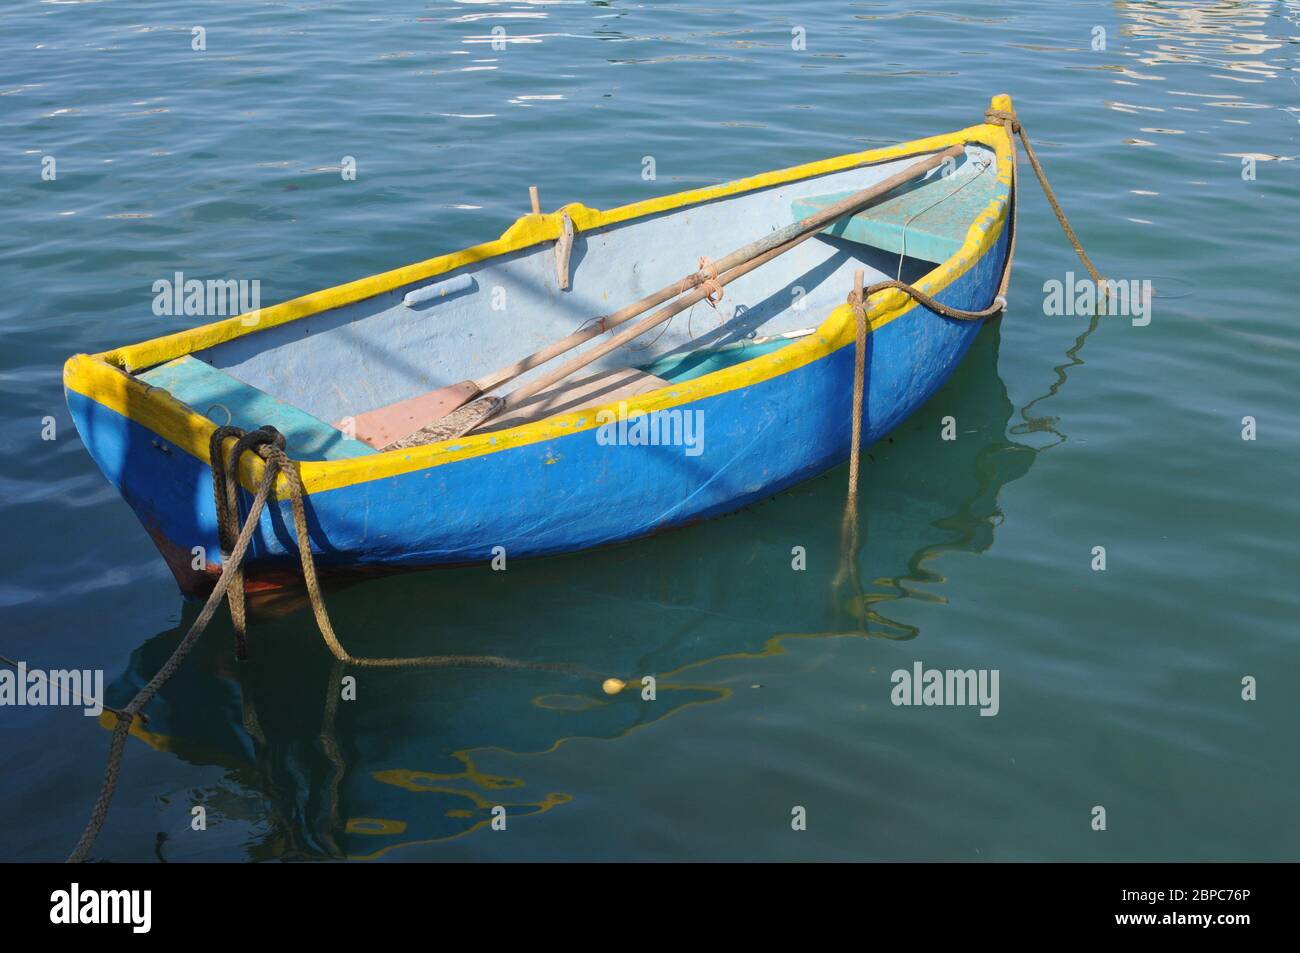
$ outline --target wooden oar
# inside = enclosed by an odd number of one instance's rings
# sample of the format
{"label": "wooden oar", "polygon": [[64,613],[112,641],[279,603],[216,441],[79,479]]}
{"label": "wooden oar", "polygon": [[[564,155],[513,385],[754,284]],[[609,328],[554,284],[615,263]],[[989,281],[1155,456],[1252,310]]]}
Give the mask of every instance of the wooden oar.
{"label": "wooden oar", "polygon": [[[387,446],[426,427],[473,400],[597,336],[715,277],[722,285],[746,272],[729,273],[739,266],[776,257],[767,254],[778,247],[786,251],[800,239],[810,237],[843,216],[856,213],[896,187],[964,153],[963,145],[956,145],[918,161],[899,172],[816,213],[773,232],[734,251],[715,262],[711,270],[700,269],[526,357],[474,380],[467,380],[355,417],[357,438],[377,446]],[[510,397],[510,406],[518,404],[517,390]],[[591,361],[564,366],[577,370]],[[540,390],[529,385],[528,397]],[[548,384],[560,379],[547,375]],[[696,303],[706,295],[698,295],[690,303]],[[672,314],[690,305],[684,304]]]}
{"label": "wooden oar", "polygon": [[[918,175],[939,165],[949,157],[963,154],[964,146],[954,146],[907,168],[872,187],[847,198],[820,213],[804,219],[746,247],[762,244],[770,246],[764,252],[732,267],[716,279],[719,285],[725,285],[784,253],[816,234],[828,222],[857,211],[877,197]],[[708,296],[711,289],[704,286],[684,295],[674,302],[559,367],[512,391],[489,417],[511,410],[539,392],[622,346]],[[772,247],[771,239],[785,237],[785,241]]]}
{"label": "wooden oar", "polygon": [[[632,340],[710,295],[712,288],[700,287],[680,297],[670,304],[548,373],[512,391],[497,407],[475,423],[475,427],[490,418],[513,409],[534,395]],[[777,257],[811,237],[815,233],[810,232],[798,236],[730,270],[716,279],[717,283],[723,286]]]}

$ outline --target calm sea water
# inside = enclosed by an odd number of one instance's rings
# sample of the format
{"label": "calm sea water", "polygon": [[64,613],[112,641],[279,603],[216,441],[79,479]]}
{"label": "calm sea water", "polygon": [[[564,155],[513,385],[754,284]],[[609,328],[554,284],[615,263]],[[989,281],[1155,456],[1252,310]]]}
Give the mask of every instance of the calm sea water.
{"label": "calm sea water", "polygon": [[[376,857],[391,859],[1297,859],[1299,619],[1296,221],[1300,221],[1300,2],[678,4],[602,2],[251,3],[143,4],[107,2],[9,4],[0,15],[1,526],[0,653],[38,668],[102,668],[119,705],[162,663],[193,617],[145,533],[84,452],[62,402],[63,359],[187,326],[151,313],[152,282],[173,274],[260,279],[268,303],[494,237],[522,212],[535,183],[547,209],[575,199],[604,207],[975,123],[995,92],[1010,93],[1085,244],[1108,276],[1153,281],[1152,322],[1044,315],[1044,282],[1080,271],[1026,167],[1010,313],[987,328],[953,381],[864,463],[860,553],[845,581],[839,535],[846,467],[730,518],[593,555],[382,578],[330,592],[334,623],[357,654],[493,653],[625,677],[656,674],[658,700],[603,695],[593,678],[533,670],[362,674],[355,703],[326,704],[339,675],[295,597],[265,607],[254,624],[252,661],[236,665],[224,616],[148,712],[151,745],[133,740],[97,858],[145,860]],[[61,859],[75,842],[100,781],[109,733],[75,709],[3,708],[0,712],[0,859]],[[998,670],[1000,712],[891,705],[891,672],[923,666]],[[854,619],[854,574],[866,592],[866,626]],[[507,831],[486,827],[494,804],[508,807]],[[208,831],[189,829],[193,805],[208,809]],[[793,546],[806,548],[807,571],[791,570]],[[795,806],[807,809],[807,831],[790,829]],[[1244,677],[1257,678],[1257,701],[1242,700]],[[937,439],[952,414],[959,439]]]}

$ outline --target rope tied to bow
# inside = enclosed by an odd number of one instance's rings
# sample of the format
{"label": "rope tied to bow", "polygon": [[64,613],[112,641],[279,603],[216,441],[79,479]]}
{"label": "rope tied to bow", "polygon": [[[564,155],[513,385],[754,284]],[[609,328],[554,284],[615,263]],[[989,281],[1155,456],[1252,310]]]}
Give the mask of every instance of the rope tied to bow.
{"label": "rope tied to bow", "polygon": [[[1047,178],[1046,174],[1018,117],[1014,111],[990,108],[984,114],[985,123],[1004,126],[1011,134],[1019,136],[1031,165],[1049,203],[1068,240],[1098,288],[1104,291],[1106,283],[1089,258],[1066,216]],[[1013,162],[1016,157],[1015,138],[1010,138]]]}
{"label": "rope tied to bow", "polygon": [[[1005,311],[1013,260],[1016,246],[1018,197],[1014,188],[1010,198],[1010,238],[999,284],[990,306],[979,310],[967,310],[945,305],[919,289],[901,280],[884,280],[863,288],[863,271],[855,272],[855,285],[846,299],[856,321],[855,356],[853,381],[851,437],[848,484],[842,528],[842,561],[836,584],[855,575],[859,528],[857,515],[866,367],[865,363],[871,295],[890,289],[900,290],[931,311],[948,318],[965,321],[985,320]],[[1064,233],[1099,290],[1106,294],[1106,283],[1088,256],[1064,213],[1018,117],[1013,111],[990,108],[984,114],[985,123],[1003,126],[1008,130],[1013,170],[1018,160],[1014,135],[1019,137],[1042,189]]]}
{"label": "rope tied to bow", "polygon": [[[891,288],[900,290],[930,310],[945,317],[967,321],[987,319],[1005,310],[1017,238],[1018,197],[1014,189],[1010,201],[1010,236],[1002,273],[997,290],[990,305],[981,310],[967,310],[946,305],[912,285],[900,280],[886,280],[874,283],[864,289],[857,287],[849,296],[849,305],[864,312],[869,308],[868,300],[871,295]],[[1003,126],[1014,135],[1018,135],[1045,195],[1067,238],[1100,291],[1106,294],[1106,283],[1086,253],[1068,220],[1017,116],[1013,111],[990,108],[985,113],[985,122]],[[1013,169],[1018,160],[1015,139],[1010,138]]]}
{"label": "rope tied to bow", "polygon": [[[211,594],[183,638],[153,678],[118,712],[111,739],[107,766],[101,788],[82,835],[67,862],[81,863],[88,855],[106,819],[117,784],[126,741],[136,717],[181,666],[213,618],[223,598],[230,595],[230,610],[236,634],[236,649],[241,659],[247,657],[245,598],[242,567],[267,502],[273,498],[277,479],[282,477],[290,500],[301,568],[315,620],[327,648],[338,663],[374,669],[471,667],[543,671],[599,680],[603,675],[576,664],[527,662],[498,656],[443,655],[408,658],[367,658],[352,656],[338,639],[328,615],[311,548],[304,501],[306,493],[295,463],[287,456],[285,437],[269,425],[247,432],[238,427],[226,426],[215,429],[208,446],[223,566]],[[254,452],[264,461],[261,477],[242,526],[238,522],[238,462],[245,452]],[[236,441],[228,457],[222,453],[224,442],[233,437]]]}
{"label": "rope tied to bow", "polygon": [[[199,614],[172,654],[155,675],[123,708],[112,733],[107,767],[100,791],[85,828],[68,861],[76,863],[83,861],[88,854],[105,820],[117,783],[125,743],[136,716],[180,667],[213,617],[222,599],[234,583],[263,509],[274,484],[280,461],[273,464],[269,460],[252,502],[247,520],[231,545],[230,555],[212,592]],[[274,451],[283,454],[272,442],[258,447],[258,452],[264,455]],[[219,453],[212,457],[214,477],[221,460]]]}
{"label": "rope tied to bow", "polygon": [[[247,660],[246,603],[241,560],[232,564],[231,557],[235,541],[240,533],[238,495],[238,462],[244,452],[251,450],[259,452],[263,446],[273,446],[283,452],[287,444],[285,437],[276,429],[268,425],[247,433],[235,426],[226,425],[217,428],[209,440],[209,450],[218,536],[223,565],[230,566],[231,580],[228,592],[228,604],[234,630],[237,660]],[[236,437],[236,442],[228,457],[222,461],[222,451],[226,439]]]}

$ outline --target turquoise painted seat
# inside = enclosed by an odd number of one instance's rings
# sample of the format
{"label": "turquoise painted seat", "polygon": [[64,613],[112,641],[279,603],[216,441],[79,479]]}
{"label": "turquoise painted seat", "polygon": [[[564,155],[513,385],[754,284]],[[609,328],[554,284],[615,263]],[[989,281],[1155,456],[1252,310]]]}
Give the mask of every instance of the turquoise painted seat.
{"label": "turquoise painted seat", "polygon": [[227,411],[230,424],[249,430],[269,423],[287,437],[289,457],[302,460],[334,460],[376,453],[374,449],[362,442],[348,438],[338,429],[196,358],[185,356],[137,374],[138,378],[152,386],[168,391],[172,396],[218,424],[227,424]]}
{"label": "turquoise painted seat", "polygon": [[[841,218],[825,229],[823,233],[917,259],[939,263],[951,257],[960,247],[973,220],[995,197],[998,182],[991,167],[981,173],[973,163],[967,162],[951,176],[939,177],[892,197],[855,215]],[[795,219],[803,219],[852,194],[842,192],[798,199],[791,203]]]}

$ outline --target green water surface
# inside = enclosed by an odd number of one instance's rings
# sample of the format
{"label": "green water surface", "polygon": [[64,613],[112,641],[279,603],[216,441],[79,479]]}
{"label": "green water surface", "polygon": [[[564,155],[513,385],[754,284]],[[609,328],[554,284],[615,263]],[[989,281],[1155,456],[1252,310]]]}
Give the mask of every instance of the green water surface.
{"label": "green water surface", "polygon": [[[729,518],[588,555],[370,579],[328,593],[334,625],[355,655],[487,653],[551,667],[387,673],[337,670],[296,593],[259,608],[248,663],[233,661],[229,620],[220,616],[180,674],[149,707],[151,744],[130,742],[117,797],[94,856],[118,860],[322,858],[465,859],[1297,860],[1297,682],[1300,677],[1300,427],[1296,407],[1300,2],[743,3],[487,2],[134,4],[10,4],[0,11],[0,443],[0,653],[38,668],[101,668],[119,705],[160,666],[193,618],[147,535],[83,450],[62,401],[63,359],[204,322],[153,314],[153,282],[172,276],[258,278],[267,304],[495,237],[526,208],[532,183],[548,209],[575,199],[600,208],[974,124],[995,92],[1010,92],[1078,232],[1107,276],[1153,283],[1151,321],[1044,314],[1044,283],[1082,273],[1026,167],[1011,304],[931,403],[864,457],[857,559],[841,560],[846,466]],[[0,860],[61,859],[73,845],[99,785],[109,733],[75,709],[0,707]],[[998,671],[999,710],[891,705],[891,673],[914,666]],[[657,676],[656,700],[601,692],[600,678]],[[333,702],[344,674],[357,676],[357,700]],[[192,806],[207,808],[208,830],[191,830]],[[493,806],[507,807],[507,830],[490,829]]]}

